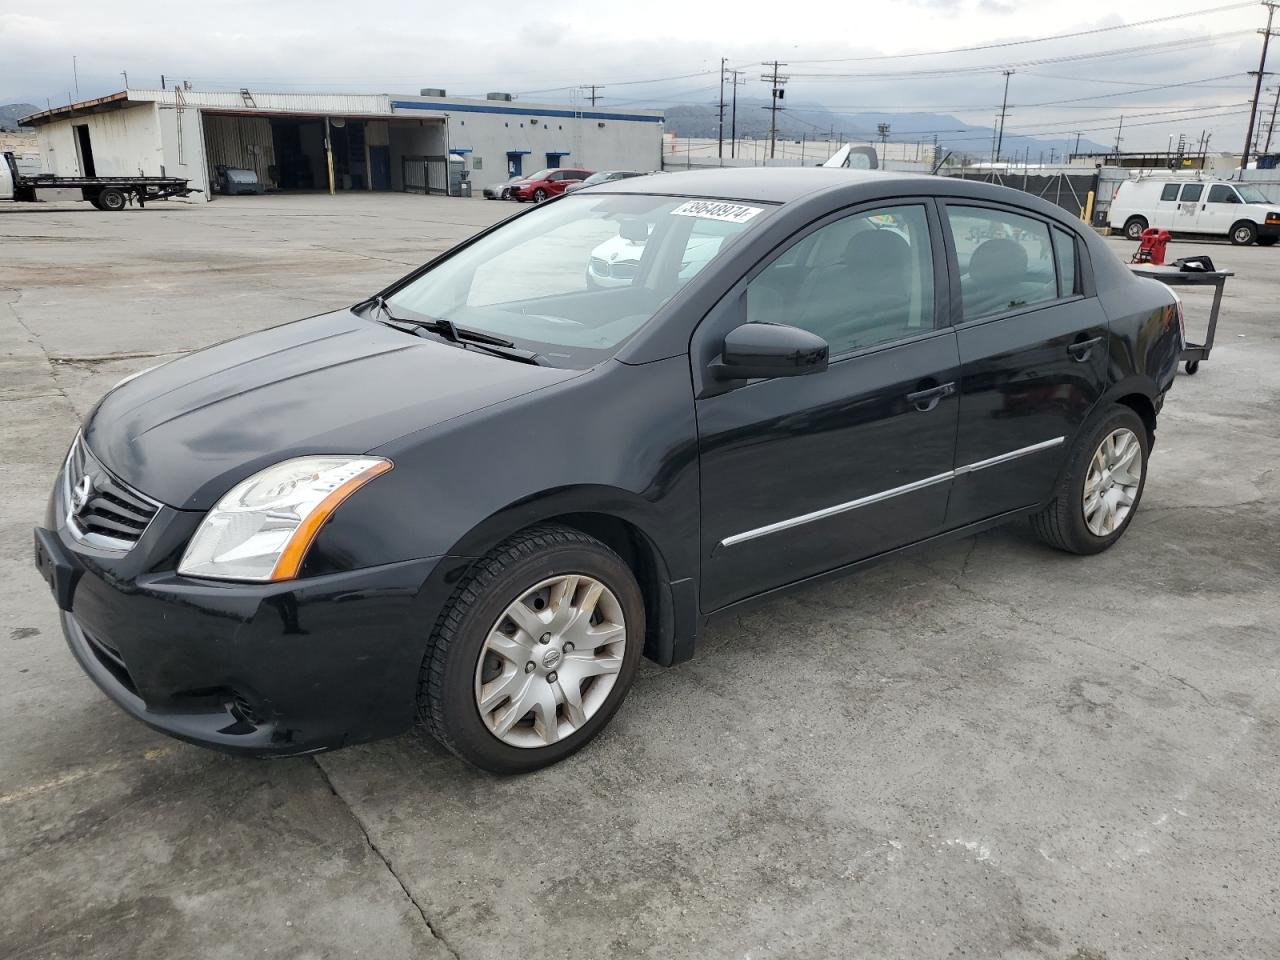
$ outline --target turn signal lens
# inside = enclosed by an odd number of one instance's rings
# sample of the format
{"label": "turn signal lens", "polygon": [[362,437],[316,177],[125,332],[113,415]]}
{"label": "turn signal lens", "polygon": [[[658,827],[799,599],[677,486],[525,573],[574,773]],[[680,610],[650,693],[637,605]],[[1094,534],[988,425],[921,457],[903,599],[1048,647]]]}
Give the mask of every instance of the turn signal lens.
{"label": "turn signal lens", "polygon": [[393,468],[391,462],[382,458],[314,456],[285,461],[262,471],[235,486],[207,514],[188,545],[177,571],[182,575],[231,580],[274,581],[296,578],[307,552],[322,526],[345,499],[373,478]]}

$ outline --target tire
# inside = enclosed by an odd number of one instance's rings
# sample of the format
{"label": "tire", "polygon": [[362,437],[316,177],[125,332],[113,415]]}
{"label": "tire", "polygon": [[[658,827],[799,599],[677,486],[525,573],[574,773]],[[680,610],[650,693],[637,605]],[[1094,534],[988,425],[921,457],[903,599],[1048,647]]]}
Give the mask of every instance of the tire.
{"label": "tire", "polygon": [[[420,669],[417,697],[418,720],[441,744],[463,760],[495,774],[527,773],[560,761],[584,746],[604,728],[625,697],[637,670],[645,637],[644,600],[630,568],[616,553],[595,538],[564,526],[546,525],[522,531],[496,547],[470,569],[440,613]],[[518,630],[508,611],[521,607],[520,620],[553,630],[561,608],[549,593],[544,609],[540,586],[578,576],[584,586],[570,589],[567,611],[585,610],[591,582],[604,587],[590,620],[572,619],[574,625],[547,642],[532,637],[533,630]],[[620,652],[615,639],[592,654],[566,646],[565,636],[576,636],[584,647],[587,627],[626,641]],[[576,681],[578,722],[571,715],[565,682],[555,668],[584,677]],[[496,729],[520,701],[531,705],[504,734]],[[481,712],[480,699],[484,690],[491,690],[499,709]],[[491,636],[519,655],[503,658],[489,648]],[[552,704],[550,726],[538,707]],[[503,687],[513,690],[511,697],[501,697]],[[594,673],[606,661],[612,668]],[[522,671],[516,663],[530,656]],[[615,632],[604,627],[606,615]]]}
{"label": "tire", "polygon": [[116,188],[105,188],[100,193],[98,197],[98,208],[105,211],[114,212],[123,210],[127,203],[125,195],[122,191]]}
{"label": "tire", "polygon": [[1148,228],[1148,223],[1146,219],[1140,216],[1133,216],[1126,221],[1124,227],[1124,233],[1127,239],[1135,241],[1140,240],[1142,232]]}
{"label": "tire", "polygon": [[1197,360],[1195,361],[1187,361],[1185,365],[1185,371],[1187,375],[1192,376],[1197,373],[1201,362]]}
{"label": "tire", "polygon": [[1249,221],[1240,221],[1232,226],[1229,238],[1232,245],[1245,246],[1253,244],[1258,238],[1257,226]]}
{"label": "tire", "polygon": [[87,198],[93,207],[99,210],[103,210],[104,209],[101,205],[99,196],[95,195],[94,196]]}
{"label": "tire", "polygon": [[533,199],[535,203],[542,203],[547,199],[548,195],[547,191],[542,188],[537,188],[533,194]]}
{"label": "tire", "polygon": [[1275,245],[1280,238],[1273,236],[1266,237],[1258,237],[1257,242],[1258,246],[1269,247]]}
{"label": "tire", "polygon": [[[1149,440],[1145,424],[1133,410],[1117,403],[1080,434],[1073,447],[1058,482],[1052,501],[1041,511],[1031,517],[1032,529],[1042,541],[1063,551],[1084,555],[1096,554],[1111,547],[1124,533],[1137,511],[1145,485],[1149,452]],[[1141,473],[1132,491],[1128,484],[1116,483],[1111,489],[1120,488],[1113,504],[1127,496],[1133,497],[1127,508],[1111,529],[1092,530],[1085,512],[1084,491],[1095,456],[1101,453],[1100,446],[1109,438],[1126,430],[1138,446],[1137,459],[1141,465]],[[1128,475],[1117,470],[1119,476]]]}

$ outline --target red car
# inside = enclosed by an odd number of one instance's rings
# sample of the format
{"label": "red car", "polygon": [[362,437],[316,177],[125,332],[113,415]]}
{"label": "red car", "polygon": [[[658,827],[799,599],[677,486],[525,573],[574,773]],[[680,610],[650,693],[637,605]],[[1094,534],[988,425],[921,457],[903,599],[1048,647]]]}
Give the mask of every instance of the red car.
{"label": "red car", "polygon": [[510,195],[519,202],[528,201],[541,202],[549,198],[563,193],[570,183],[579,182],[591,175],[594,171],[572,168],[552,168],[542,170],[510,185]]}

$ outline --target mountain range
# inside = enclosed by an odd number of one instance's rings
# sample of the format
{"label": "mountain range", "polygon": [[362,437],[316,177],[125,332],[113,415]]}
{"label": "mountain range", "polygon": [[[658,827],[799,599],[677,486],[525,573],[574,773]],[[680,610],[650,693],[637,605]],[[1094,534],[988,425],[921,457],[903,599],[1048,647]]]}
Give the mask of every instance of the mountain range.
{"label": "mountain range", "polygon": [[[944,150],[951,150],[957,158],[966,154],[979,160],[988,159],[992,151],[993,127],[969,124],[951,115],[926,112],[877,112],[835,113],[819,105],[791,105],[777,114],[778,136],[785,139],[799,139],[873,142],[879,140],[878,125],[885,122],[890,126],[889,141],[932,144],[935,135]],[[1005,133],[1000,155],[1006,158],[1024,156],[1028,150],[1031,161],[1036,162],[1042,153],[1047,161],[1052,150],[1058,157],[1070,152],[1105,152],[1109,147],[1083,137],[1078,142],[1075,133],[1065,132],[1059,137],[1029,137]],[[717,105],[677,105],[664,108],[666,131],[680,137],[708,138],[717,136]],[[767,137],[769,132],[768,100],[739,98],[737,106],[737,133],[739,137]],[[725,133],[729,135],[730,115],[726,106]]]}
{"label": "mountain range", "polygon": [[19,129],[18,124],[19,119],[38,112],[40,108],[32,104],[26,103],[13,103],[11,104],[0,105],[0,131],[15,131]]}

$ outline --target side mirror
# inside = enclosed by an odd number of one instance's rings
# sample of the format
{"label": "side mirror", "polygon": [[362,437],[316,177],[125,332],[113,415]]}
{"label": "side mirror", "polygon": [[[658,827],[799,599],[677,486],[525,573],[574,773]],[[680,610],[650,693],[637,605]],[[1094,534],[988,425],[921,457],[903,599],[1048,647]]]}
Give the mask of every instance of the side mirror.
{"label": "side mirror", "polygon": [[765,378],[806,375],[825,371],[828,365],[829,345],[822,337],[794,326],[782,324],[750,322],[731,330],[725,337],[721,358],[711,364],[712,375],[721,380]]}
{"label": "side mirror", "polygon": [[644,220],[637,218],[629,218],[619,221],[619,236],[628,241],[639,243],[647,241],[649,234],[648,224]]}

